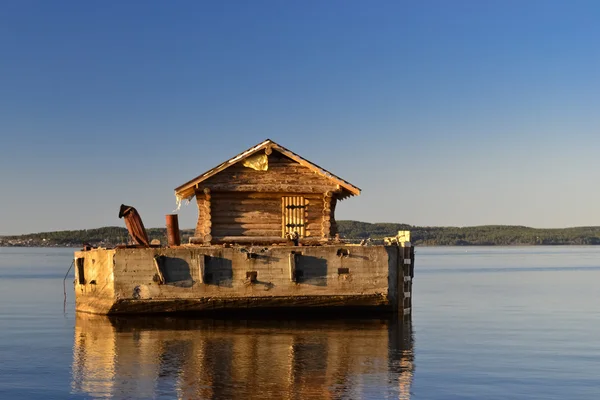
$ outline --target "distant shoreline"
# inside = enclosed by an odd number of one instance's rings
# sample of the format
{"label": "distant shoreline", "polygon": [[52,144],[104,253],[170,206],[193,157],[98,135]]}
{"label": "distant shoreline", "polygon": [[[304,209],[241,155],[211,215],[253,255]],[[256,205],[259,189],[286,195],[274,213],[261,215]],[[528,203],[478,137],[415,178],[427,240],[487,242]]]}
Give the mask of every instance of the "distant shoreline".
{"label": "distant shoreline", "polygon": [[[600,227],[582,227],[547,229],[540,229],[520,226],[493,225],[469,227],[421,227],[398,223],[370,223],[348,220],[336,221],[341,238],[352,240],[370,239],[377,240],[396,235],[399,230],[411,230],[411,240],[414,245],[421,246],[523,246],[546,245],[600,245]],[[69,247],[76,248],[88,243],[94,246],[109,247],[128,242],[128,231],[123,227],[104,227],[92,229],[35,233],[22,235],[0,236],[0,247]],[[146,230],[150,239],[157,239],[166,244],[166,228],[151,228]],[[193,229],[181,229],[182,242],[187,243],[189,237],[193,235]]]}

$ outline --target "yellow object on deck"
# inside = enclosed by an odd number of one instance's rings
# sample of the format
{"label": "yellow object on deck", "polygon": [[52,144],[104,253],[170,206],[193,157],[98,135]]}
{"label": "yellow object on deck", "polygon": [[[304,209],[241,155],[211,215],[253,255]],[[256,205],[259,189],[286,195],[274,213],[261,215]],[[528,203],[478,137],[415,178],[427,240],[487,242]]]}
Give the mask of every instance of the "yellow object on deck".
{"label": "yellow object on deck", "polygon": [[411,240],[410,237],[410,231],[398,231],[397,237],[398,243],[402,246],[405,244],[403,243],[409,242],[409,244]]}

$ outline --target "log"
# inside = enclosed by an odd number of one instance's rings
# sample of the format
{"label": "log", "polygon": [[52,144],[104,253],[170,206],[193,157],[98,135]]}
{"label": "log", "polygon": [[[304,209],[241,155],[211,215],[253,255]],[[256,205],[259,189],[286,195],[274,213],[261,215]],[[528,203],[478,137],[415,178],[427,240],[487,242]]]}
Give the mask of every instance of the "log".
{"label": "log", "polygon": [[308,223],[306,229],[310,231],[320,232],[322,228],[322,221],[317,222],[319,223],[315,222]]}
{"label": "log", "polygon": [[213,227],[211,234],[215,236],[283,236],[280,229],[242,229],[243,228],[235,229],[221,229],[217,227]]}
{"label": "log", "polygon": [[279,211],[276,213],[266,212],[259,208],[254,209],[250,211],[241,211],[226,209],[220,207],[218,208],[215,206],[213,209],[213,217],[232,217],[247,216],[252,218],[269,217],[276,215],[280,215]]}
{"label": "log", "polygon": [[[240,199],[244,198],[251,199],[277,199],[281,200],[282,197],[287,197],[291,196],[298,195],[297,193],[273,192],[261,193],[263,192],[212,192],[212,201],[220,201],[230,199]],[[305,193],[301,195],[309,200],[322,202],[322,196],[318,193]]]}
{"label": "log", "polygon": [[278,192],[301,193],[323,193],[329,190],[335,190],[336,187],[331,185],[306,185],[300,184],[296,185],[292,184],[258,184],[254,185],[250,184],[245,184],[239,185],[222,183],[224,184],[215,184],[210,186],[211,190],[218,191],[237,191],[248,192],[252,191],[261,192]]}
{"label": "log", "polygon": [[253,223],[231,224],[215,224],[213,229],[216,230],[242,229],[245,230],[258,230],[262,229],[271,230],[275,230],[280,231],[280,220],[275,223]]}
{"label": "log", "polygon": [[313,218],[317,217],[317,218],[322,216],[323,214],[323,206],[319,204],[314,204],[316,205],[311,205],[305,209],[305,212],[309,214],[309,217]]}
{"label": "log", "polygon": [[245,167],[241,164],[237,164],[229,167],[225,170],[205,180],[204,182],[200,183],[201,186],[205,186],[205,182],[213,181],[218,178],[221,179],[234,176],[263,176],[283,174],[285,173],[290,174],[294,174],[298,176],[316,176],[322,179],[330,179],[327,177],[317,173],[309,168],[303,167],[297,164],[283,163],[269,160],[268,171],[257,171],[251,168]]}
{"label": "log", "polygon": [[318,218],[320,219],[307,219],[305,220],[305,224],[307,229],[315,231],[321,231],[322,221],[323,223],[322,218]]}
{"label": "log", "polygon": [[315,172],[307,168],[295,163],[285,163],[276,161],[269,158],[268,165],[269,169],[266,171],[257,171],[250,168],[244,166],[240,163],[235,164],[229,167],[223,171],[219,174],[212,177],[201,183],[201,185],[205,182],[219,175],[251,174],[257,174],[273,172],[273,171],[278,172],[284,171],[293,172],[297,174],[315,174]]}
{"label": "log", "polygon": [[266,244],[281,243],[287,243],[288,240],[279,236],[255,236],[253,237],[229,235],[231,236],[223,236],[217,237],[216,235],[213,239],[213,243],[262,243]]}
{"label": "log", "polygon": [[261,210],[257,210],[241,212],[242,211],[215,209],[213,209],[212,219],[223,218],[238,218],[242,217],[250,219],[271,218],[277,217],[278,219],[282,218],[280,212],[274,213],[269,212],[265,212]]}
{"label": "log", "polygon": [[239,199],[231,198],[218,198],[214,200],[215,207],[220,207],[222,208],[226,206],[234,206],[242,204],[247,205],[254,205],[273,204],[280,205],[281,201],[282,201],[280,197],[275,197],[271,198],[259,199],[237,198]]}
{"label": "log", "polygon": [[[247,243],[264,244],[268,245],[273,244],[288,244],[290,240],[277,236],[259,237],[235,236],[231,236],[215,237],[217,236],[211,238],[211,243],[219,244],[224,243]],[[318,244],[321,239],[317,239],[313,237],[301,238],[300,237],[299,242],[305,244],[312,244],[310,245]],[[195,236],[189,239],[189,244],[204,244],[204,238]]]}
{"label": "log", "polygon": [[260,212],[269,214],[274,215],[281,215],[281,204],[277,203],[268,203],[264,204],[258,204],[254,205],[240,204],[235,205],[231,204],[215,204],[214,212],[213,215],[219,215],[224,212],[235,212],[241,215],[245,215],[245,213],[252,212]]}
{"label": "log", "polygon": [[328,180],[316,175],[298,176],[298,174],[270,174],[267,172],[261,172],[262,176],[255,176],[241,175],[226,177],[220,177],[216,179],[204,182],[211,187],[215,185],[222,184],[251,185],[264,184],[278,184],[301,185],[331,185]]}
{"label": "log", "polygon": [[211,219],[213,224],[257,224],[273,224],[277,225],[281,224],[282,219],[280,215],[269,217],[248,217],[244,216],[236,217],[225,217],[216,216]]}

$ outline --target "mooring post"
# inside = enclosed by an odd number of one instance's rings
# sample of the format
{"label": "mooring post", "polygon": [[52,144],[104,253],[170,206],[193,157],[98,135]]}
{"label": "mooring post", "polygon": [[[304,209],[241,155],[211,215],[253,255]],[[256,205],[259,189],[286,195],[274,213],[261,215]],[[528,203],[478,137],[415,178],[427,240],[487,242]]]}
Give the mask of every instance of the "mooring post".
{"label": "mooring post", "polygon": [[412,271],[414,267],[414,250],[410,242],[407,241],[399,243],[401,246],[401,254],[403,254],[403,260],[402,262],[403,266],[402,270],[403,280],[401,289],[403,293],[403,315],[408,317],[411,313],[412,303]]}
{"label": "mooring post", "polygon": [[398,231],[396,238],[387,238],[390,243],[395,243],[398,247],[398,268],[397,272],[398,276],[397,283],[397,312],[405,317],[410,316],[411,314],[412,300],[412,282],[414,266],[414,249],[410,241],[410,231]]}
{"label": "mooring post", "polygon": [[178,222],[178,218],[177,214],[167,214],[166,219],[167,237],[169,246],[179,246],[181,242],[180,241],[180,235]]}

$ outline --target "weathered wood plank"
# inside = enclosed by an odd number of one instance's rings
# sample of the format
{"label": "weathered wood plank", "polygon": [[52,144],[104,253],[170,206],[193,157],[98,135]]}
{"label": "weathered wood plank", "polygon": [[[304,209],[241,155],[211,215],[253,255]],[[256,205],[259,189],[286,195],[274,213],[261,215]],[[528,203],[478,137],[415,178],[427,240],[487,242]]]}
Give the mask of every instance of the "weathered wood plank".
{"label": "weathered wood plank", "polygon": [[273,223],[247,223],[231,224],[215,223],[213,227],[216,230],[234,230],[238,229],[245,230],[274,230],[279,231],[280,225],[280,221],[277,221]]}
{"label": "weathered wood plank", "polygon": [[[216,199],[214,205],[215,209],[231,206],[241,205],[241,204],[258,206],[265,205],[271,205],[275,204],[280,205],[281,201],[281,198],[250,199],[244,198],[235,199],[231,198],[222,198]],[[259,207],[255,207],[254,210],[259,211],[260,209]]]}
{"label": "weathered wood plank", "polygon": [[218,226],[214,226],[212,230],[212,234],[216,237],[221,236],[281,236],[281,231],[278,226],[277,229],[244,229],[240,228],[232,229],[234,228],[223,229]]}
{"label": "weathered wood plank", "polygon": [[307,230],[310,231],[315,232],[319,232],[320,234],[322,227],[322,221],[317,221],[319,222],[309,222],[307,225]]}
{"label": "weathered wood plank", "polygon": [[234,183],[238,184],[257,183],[282,182],[294,183],[309,182],[316,184],[331,185],[330,181],[316,174],[310,174],[304,175],[291,172],[280,173],[274,172],[261,172],[258,175],[238,173],[239,174],[232,174],[228,177],[224,177],[217,179],[212,179],[204,183],[204,186],[212,185],[220,183]]}
{"label": "weathered wood plank", "polygon": [[314,209],[315,208],[307,210],[307,214],[308,214],[306,218],[310,221],[322,221],[323,217],[323,215],[322,210]]}
{"label": "weathered wood plank", "polygon": [[250,217],[252,218],[241,216],[243,217],[215,217],[210,220],[215,224],[275,224],[277,225],[281,224],[282,219],[280,215],[269,217],[270,218],[262,217],[259,218],[255,217]]}
{"label": "weathered wood plank", "polygon": [[274,216],[280,217],[281,216],[279,212],[275,213],[268,212],[261,210],[242,211],[230,210],[232,209],[224,210],[214,208],[213,210],[212,219],[221,218],[229,218],[227,217],[236,218],[243,217],[251,219],[270,218]]}
{"label": "weathered wood plank", "polygon": [[272,215],[279,215],[280,213],[281,203],[270,203],[272,204],[260,205],[250,205],[240,204],[227,206],[222,204],[217,206],[211,215],[221,215],[221,213],[230,212],[235,212],[241,215],[245,215],[245,213],[254,211],[259,210],[264,213]]}
{"label": "weathered wood plank", "polygon": [[[282,197],[294,195],[292,193],[280,192],[269,192],[265,193],[261,192],[212,192],[213,197],[213,201],[228,199],[238,199],[242,198],[255,199],[277,199],[280,201]],[[306,199],[313,200],[317,200],[322,201],[322,194],[318,193],[307,193],[303,194]]]}
{"label": "weathered wood plank", "polygon": [[217,237],[216,235],[213,239],[214,244],[215,243],[254,243],[259,242],[268,244],[277,243],[287,243],[288,240],[279,236],[223,236]]}
{"label": "weathered wood plank", "polygon": [[215,191],[242,191],[275,192],[304,193],[324,193],[332,190],[336,190],[337,186],[327,185],[308,185],[300,184],[296,185],[292,184],[273,184],[239,185],[227,183],[222,184],[205,185]]}
{"label": "weathered wood plank", "polygon": [[269,169],[266,171],[257,171],[250,168],[244,167],[242,161],[236,164],[227,168],[203,182],[203,186],[211,187],[216,184],[256,184],[278,182],[283,182],[289,184],[298,184],[304,182],[310,182],[311,184],[332,185],[336,185],[336,182],[329,178],[317,173],[306,165],[302,165],[299,163],[286,157],[278,157],[273,154],[269,156]]}

